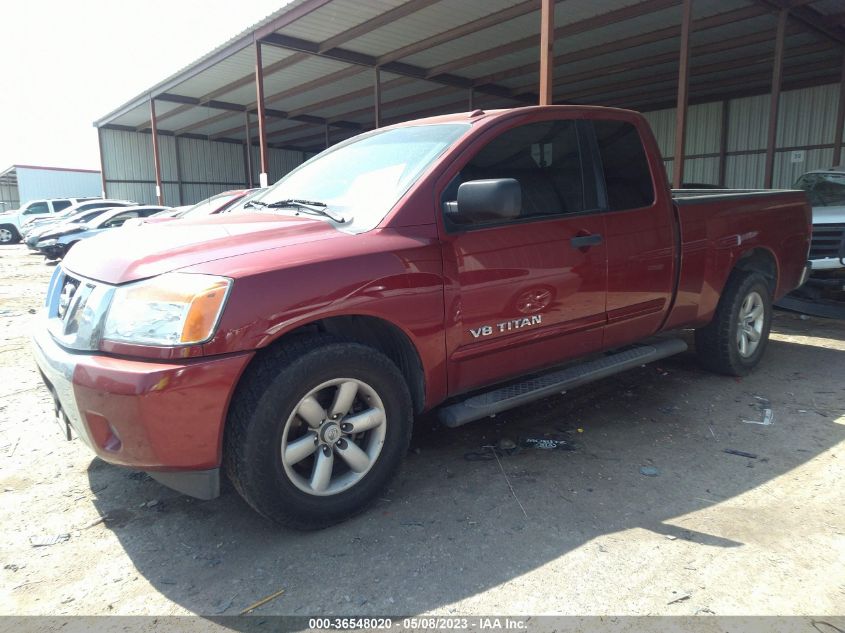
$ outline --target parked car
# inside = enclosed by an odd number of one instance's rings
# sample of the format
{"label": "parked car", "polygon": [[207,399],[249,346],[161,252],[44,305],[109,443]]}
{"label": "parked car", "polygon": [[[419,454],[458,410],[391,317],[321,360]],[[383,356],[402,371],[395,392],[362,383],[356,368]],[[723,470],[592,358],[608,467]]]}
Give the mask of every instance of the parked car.
{"label": "parked car", "polygon": [[37,216],[27,219],[21,227],[21,237],[26,241],[30,234],[37,229],[52,224],[62,222],[74,215],[80,212],[89,210],[100,209],[104,210],[109,208],[129,206],[135,206],[139,203],[129,200],[93,198],[78,201],[59,212],[48,216]]}
{"label": "parked car", "polygon": [[801,176],[795,184],[795,188],[806,191],[812,206],[813,220],[813,231],[810,255],[813,271],[845,271],[845,169],[841,168],[826,169],[809,172]]}
{"label": "parked car", "polygon": [[53,217],[79,202],[90,200],[90,198],[62,198],[55,199],[32,200],[17,209],[10,210],[0,213],[0,244],[16,243],[22,237],[22,226],[36,218]]}
{"label": "parked car", "polygon": [[58,221],[37,226],[26,232],[24,241],[27,247],[33,251],[37,250],[37,243],[45,237],[43,236],[61,233],[68,229],[76,228],[92,221],[98,216],[111,210],[111,208],[98,208],[81,211],[74,214],[69,217],[59,219]]}
{"label": "parked car", "polygon": [[105,231],[122,226],[128,219],[148,217],[166,208],[161,206],[134,206],[130,207],[115,207],[98,214],[93,220],[85,223],[67,225],[63,227],[56,227],[57,230],[45,232],[35,244],[35,248],[49,259],[61,259],[77,243],[100,234]]}
{"label": "parked car", "polygon": [[223,470],[241,495],[262,515],[295,528],[318,528],[343,520],[380,496],[408,449],[414,415],[434,408],[445,425],[457,426],[687,349],[677,330],[695,328],[696,352],[707,369],[733,376],[748,375],[761,361],[769,334],[773,300],[803,283],[812,214],[804,191],[670,191],[658,147],[645,119],[634,111],[555,105],[435,117],[377,129],[337,144],[300,166],[251,202],[252,212],[210,216],[137,231],[112,231],[72,250],[49,282],[45,318],[34,337],[34,352],[64,432],[74,430],[104,461],[144,471],[172,488],[200,498],[216,497]]}
{"label": "parked car", "polygon": [[251,192],[256,191],[253,189],[227,191],[217,194],[186,208],[180,208],[170,209],[145,219],[134,220],[127,223],[127,227],[145,224],[155,224],[188,217],[194,218],[221,213],[236,204]]}

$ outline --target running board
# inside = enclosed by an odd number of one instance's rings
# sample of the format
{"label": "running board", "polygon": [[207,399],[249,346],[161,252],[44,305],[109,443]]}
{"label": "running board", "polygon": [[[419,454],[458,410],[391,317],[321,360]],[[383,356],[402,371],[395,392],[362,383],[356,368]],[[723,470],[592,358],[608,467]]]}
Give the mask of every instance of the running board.
{"label": "running board", "polygon": [[613,354],[538,376],[473,396],[465,400],[440,408],[438,413],[440,421],[446,426],[454,428],[473,421],[550,396],[575,387],[613,375],[687,350],[687,344],[681,339],[665,339],[646,345],[641,345]]}

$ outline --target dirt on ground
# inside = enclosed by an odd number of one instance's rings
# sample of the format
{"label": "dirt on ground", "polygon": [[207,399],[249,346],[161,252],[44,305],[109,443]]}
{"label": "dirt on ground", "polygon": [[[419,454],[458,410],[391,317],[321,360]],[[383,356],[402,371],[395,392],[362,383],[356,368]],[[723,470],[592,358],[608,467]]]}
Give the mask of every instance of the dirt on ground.
{"label": "dirt on ground", "polygon": [[[419,418],[410,452],[398,479],[372,509],[345,523],[313,534],[284,530],[257,516],[228,485],[219,499],[199,502],[163,487],[145,475],[100,462],[79,440],[66,441],[54,420],[51,399],[34,366],[27,339],[53,268],[18,245],[0,248],[0,507],[2,516],[0,614],[230,615],[276,593],[253,613],[302,615],[435,614],[798,615],[837,616],[845,609],[845,323],[776,312],[770,345],[760,369],[742,380],[703,372],[689,352],[457,430],[441,428],[431,416]],[[566,440],[562,449],[525,448],[494,459],[486,446],[528,438]],[[773,412],[771,424],[763,425],[766,408]]]}

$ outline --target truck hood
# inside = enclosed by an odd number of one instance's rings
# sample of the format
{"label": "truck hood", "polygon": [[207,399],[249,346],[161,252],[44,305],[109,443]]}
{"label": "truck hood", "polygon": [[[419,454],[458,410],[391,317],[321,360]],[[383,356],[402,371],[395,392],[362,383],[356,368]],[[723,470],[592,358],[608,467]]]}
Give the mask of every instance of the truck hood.
{"label": "truck hood", "polygon": [[196,220],[182,220],[165,223],[113,229],[79,243],[68,252],[63,265],[69,271],[84,277],[112,284],[119,284],[147,278],[179,269],[229,257],[261,251],[284,248],[292,245],[347,236],[327,222],[310,218],[264,214],[213,216]]}
{"label": "truck hood", "polygon": [[828,206],[824,207],[813,207],[812,211],[813,217],[813,224],[836,224],[845,223],[845,206]]}

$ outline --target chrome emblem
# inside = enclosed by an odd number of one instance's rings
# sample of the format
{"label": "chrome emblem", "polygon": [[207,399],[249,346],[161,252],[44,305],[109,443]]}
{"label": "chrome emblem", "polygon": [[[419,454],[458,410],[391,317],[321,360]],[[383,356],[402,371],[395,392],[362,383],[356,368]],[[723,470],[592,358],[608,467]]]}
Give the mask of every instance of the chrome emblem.
{"label": "chrome emblem", "polygon": [[77,288],[75,284],[68,282],[63,286],[60,296],[57,314],[59,318],[63,319],[66,314]]}
{"label": "chrome emblem", "polygon": [[324,431],[323,436],[324,441],[329,444],[333,444],[339,440],[341,436],[340,428],[336,425],[332,424],[327,426]]}

